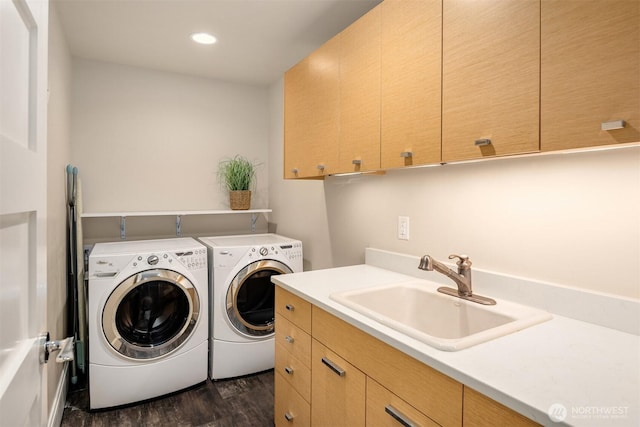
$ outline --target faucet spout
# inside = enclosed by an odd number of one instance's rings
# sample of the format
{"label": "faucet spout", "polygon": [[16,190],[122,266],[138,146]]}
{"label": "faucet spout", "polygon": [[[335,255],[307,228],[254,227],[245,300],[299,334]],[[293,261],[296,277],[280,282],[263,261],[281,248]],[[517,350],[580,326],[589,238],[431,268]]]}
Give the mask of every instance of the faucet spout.
{"label": "faucet spout", "polygon": [[428,255],[424,255],[421,259],[418,268],[427,271],[436,271],[447,276],[455,282],[458,288],[458,294],[461,296],[472,296],[471,273],[471,263],[468,258],[468,256],[450,255],[448,259],[459,258],[458,264],[458,271],[456,272],[447,267],[447,266]]}
{"label": "faucet spout", "polygon": [[447,276],[455,282],[457,286],[457,290],[449,287],[441,287],[436,290],[442,293],[485,305],[495,305],[496,301],[487,297],[476,295],[472,293],[471,268],[472,264],[467,255],[450,255],[449,259],[458,258],[457,265],[459,271],[456,272],[447,267],[447,266],[428,255],[424,255],[421,259],[418,268],[427,271],[436,271]]}

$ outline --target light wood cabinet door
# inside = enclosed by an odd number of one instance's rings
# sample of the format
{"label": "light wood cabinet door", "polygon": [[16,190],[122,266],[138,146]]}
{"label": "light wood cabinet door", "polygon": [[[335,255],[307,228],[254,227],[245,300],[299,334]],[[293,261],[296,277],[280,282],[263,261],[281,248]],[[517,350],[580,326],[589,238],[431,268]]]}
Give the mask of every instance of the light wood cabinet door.
{"label": "light wood cabinet door", "polygon": [[409,425],[425,427],[438,427],[438,424],[422,413],[372,379],[367,377],[367,390],[366,427],[397,427],[401,425]]}
{"label": "light wood cabinet door", "polygon": [[357,427],[365,425],[366,375],[316,340],[312,340],[312,379],[311,414],[313,427],[329,427],[342,426]]}
{"label": "light wood cabinet door", "polygon": [[339,49],[340,43],[338,35],[326,43],[285,73],[284,82],[284,178],[322,178],[328,174],[337,172],[338,164],[339,113],[340,103],[339,80]]}
{"label": "light wood cabinet door", "polygon": [[339,148],[339,173],[378,170],[380,166],[380,6],[370,11],[340,33],[340,125]]}
{"label": "light wood cabinet door", "polygon": [[441,161],[441,90],[442,0],[386,0],[380,5],[381,23],[381,164],[382,169],[436,163]]}
{"label": "light wood cabinet door", "polygon": [[[540,0],[487,0],[479,1],[457,0],[443,0],[443,93],[442,158],[444,162],[539,151],[540,19]],[[489,139],[491,144],[482,146]]]}
{"label": "light wood cabinet door", "polygon": [[[541,149],[547,151],[605,145],[640,141],[640,2],[636,0],[571,0],[559,1],[542,0],[541,37],[542,48],[541,67]],[[626,126],[620,129],[601,130],[602,122],[625,120]]]}
{"label": "light wood cabinet door", "polygon": [[493,427],[498,426],[521,427],[530,427],[539,426],[539,424],[531,420],[472,389],[464,386],[464,402],[463,427]]}

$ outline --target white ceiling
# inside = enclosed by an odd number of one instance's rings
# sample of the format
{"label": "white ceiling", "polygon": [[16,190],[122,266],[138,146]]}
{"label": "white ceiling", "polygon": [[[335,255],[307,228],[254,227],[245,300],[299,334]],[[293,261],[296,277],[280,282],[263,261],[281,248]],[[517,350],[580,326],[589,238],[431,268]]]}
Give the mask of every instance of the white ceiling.
{"label": "white ceiling", "polygon": [[[285,71],[380,2],[382,0],[53,0],[63,26],[72,56],[248,84],[268,85],[278,80]],[[199,45],[191,41],[190,34],[195,32],[208,32],[219,38],[215,45]]]}

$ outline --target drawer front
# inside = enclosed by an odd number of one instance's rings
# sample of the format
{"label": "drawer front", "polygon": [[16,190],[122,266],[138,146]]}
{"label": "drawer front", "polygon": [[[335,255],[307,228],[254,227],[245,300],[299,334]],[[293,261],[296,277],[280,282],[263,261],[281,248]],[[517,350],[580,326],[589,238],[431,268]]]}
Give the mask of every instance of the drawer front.
{"label": "drawer front", "polygon": [[274,406],[274,423],[276,427],[310,427],[310,406],[291,386],[277,371],[274,375],[275,386],[275,394],[276,398]]}
{"label": "drawer front", "polygon": [[462,425],[462,384],[349,324],[321,309],[313,306],[313,341],[318,340],[344,358],[367,375],[381,384],[385,384],[389,390],[441,425],[446,426],[452,425],[457,426]]}
{"label": "drawer front", "polygon": [[314,427],[335,427],[339,426],[364,427],[365,423],[366,399],[365,395],[366,389],[366,379],[365,374],[317,341],[312,339],[312,392],[311,413]]}
{"label": "drawer front", "polygon": [[305,366],[310,367],[311,357],[311,336],[307,333],[287,320],[281,315],[277,314],[276,317],[275,340],[276,343],[281,345],[293,356],[302,362]]}
{"label": "drawer front", "polygon": [[425,427],[438,427],[438,424],[397,396],[379,384],[371,378],[367,378],[367,387],[366,422],[366,427],[398,427],[402,425],[409,425]]}
{"label": "drawer front", "polygon": [[311,385],[311,372],[309,368],[287,351],[280,344],[276,344],[275,359],[275,371],[281,375],[308,403],[310,401]]}
{"label": "drawer front", "polygon": [[311,304],[303,299],[289,292],[278,286],[276,286],[275,297],[275,312],[280,314],[286,319],[302,329],[307,333],[311,333]]}
{"label": "drawer front", "polygon": [[488,397],[468,387],[464,387],[464,411],[463,418],[464,420],[463,427],[491,427],[499,425],[514,427],[530,427],[539,426],[541,425],[508,408]]}

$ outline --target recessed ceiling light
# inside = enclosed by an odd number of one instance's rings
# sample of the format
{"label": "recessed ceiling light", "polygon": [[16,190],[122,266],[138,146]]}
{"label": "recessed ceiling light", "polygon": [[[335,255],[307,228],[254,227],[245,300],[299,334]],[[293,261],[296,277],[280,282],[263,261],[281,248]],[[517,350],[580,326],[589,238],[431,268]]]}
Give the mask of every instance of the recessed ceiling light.
{"label": "recessed ceiling light", "polygon": [[202,44],[212,44],[216,43],[217,39],[212,35],[207,33],[195,33],[191,35],[191,39],[196,42]]}

